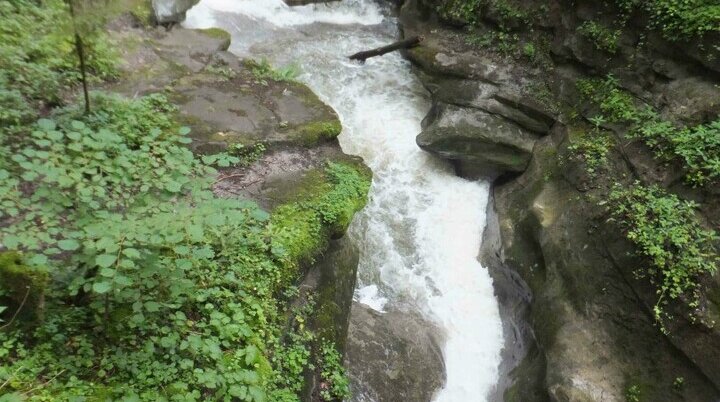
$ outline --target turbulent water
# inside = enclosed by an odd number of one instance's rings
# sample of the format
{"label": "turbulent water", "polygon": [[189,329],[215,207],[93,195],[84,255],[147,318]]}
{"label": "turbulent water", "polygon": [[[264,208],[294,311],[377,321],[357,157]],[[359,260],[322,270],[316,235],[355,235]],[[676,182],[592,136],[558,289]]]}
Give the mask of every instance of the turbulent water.
{"label": "turbulent water", "polygon": [[443,329],[443,351],[447,373],[446,386],[435,395],[435,401],[484,401],[497,380],[503,338],[500,318],[489,274],[477,261],[489,191],[488,183],[466,181],[455,176],[450,166],[421,151],[414,141],[421,129],[420,122],[429,109],[428,96],[410,70],[410,66],[397,53],[370,59],[363,65],[348,61],[346,55],[389,43],[397,38],[396,22],[371,0],[346,0],[340,3],[289,8],[280,0],[203,0],[188,13],[185,25],[194,28],[221,27],[232,33],[233,41],[231,51],[242,57],[266,58],[277,66],[296,64],[302,72],[300,78],[339,113],[343,126],[340,142],[345,153],[360,155],[375,173],[369,203],[351,225],[350,234],[361,250],[358,284],[356,299],[378,311],[392,308],[418,311]]}

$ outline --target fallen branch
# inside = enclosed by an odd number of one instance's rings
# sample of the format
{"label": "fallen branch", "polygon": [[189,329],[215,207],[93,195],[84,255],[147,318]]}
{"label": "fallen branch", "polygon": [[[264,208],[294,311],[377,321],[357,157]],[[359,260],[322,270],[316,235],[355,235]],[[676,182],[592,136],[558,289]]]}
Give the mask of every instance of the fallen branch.
{"label": "fallen branch", "polygon": [[366,51],[359,52],[349,56],[349,60],[357,60],[364,63],[367,58],[378,56],[381,56],[387,53],[398,50],[403,49],[411,48],[418,45],[424,38],[420,36],[415,36],[410,38],[400,41],[378,48]]}

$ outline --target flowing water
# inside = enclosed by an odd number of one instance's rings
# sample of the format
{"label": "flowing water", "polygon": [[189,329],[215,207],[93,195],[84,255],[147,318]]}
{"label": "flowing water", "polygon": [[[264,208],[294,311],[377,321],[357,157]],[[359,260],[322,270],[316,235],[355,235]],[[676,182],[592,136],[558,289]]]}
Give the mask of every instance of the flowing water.
{"label": "flowing water", "polygon": [[489,183],[467,181],[455,176],[451,166],[421,151],[414,141],[429,107],[428,95],[410,69],[410,65],[396,53],[370,59],[363,65],[347,60],[347,55],[389,43],[397,39],[397,22],[380,6],[369,0],[346,0],[339,3],[289,8],[280,0],[203,0],[188,13],[185,25],[194,28],[222,27],[234,36],[231,51],[242,57],[268,58],[276,67],[295,63],[302,72],[299,78],[337,111],[343,124],[343,131],[339,138],[343,151],[363,157],[374,173],[369,203],[352,223],[349,233],[361,250],[356,299],[378,311],[389,309],[415,310],[442,327],[443,351],[446,368],[446,386],[435,395],[435,401],[464,402],[485,400],[497,381],[503,337],[501,323],[490,276],[477,260],[489,191]]}

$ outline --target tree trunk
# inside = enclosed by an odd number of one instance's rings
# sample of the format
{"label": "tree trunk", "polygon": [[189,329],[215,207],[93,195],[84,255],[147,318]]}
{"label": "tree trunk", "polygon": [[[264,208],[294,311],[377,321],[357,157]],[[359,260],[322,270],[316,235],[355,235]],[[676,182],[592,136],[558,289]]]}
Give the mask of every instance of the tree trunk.
{"label": "tree trunk", "polygon": [[85,104],[85,114],[89,114],[91,110],[90,107],[90,103],[88,87],[86,69],[84,50],[82,39],[77,32],[75,35],[75,41],[76,51],[80,62],[81,78],[83,89],[84,98]]}
{"label": "tree trunk", "polygon": [[90,103],[87,79],[86,63],[82,38],[78,31],[75,19],[75,12],[73,2],[73,0],[66,0],[72,20],[73,24],[75,48],[79,61],[84,99],[84,108],[85,114],[90,114]]}
{"label": "tree trunk", "polygon": [[402,49],[409,48],[416,46],[423,40],[423,37],[415,36],[410,38],[400,41],[393,43],[389,45],[374,49],[366,51],[359,52],[348,57],[351,60],[358,60],[361,62],[365,62],[366,59],[371,57],[380,56],[390,52]]}

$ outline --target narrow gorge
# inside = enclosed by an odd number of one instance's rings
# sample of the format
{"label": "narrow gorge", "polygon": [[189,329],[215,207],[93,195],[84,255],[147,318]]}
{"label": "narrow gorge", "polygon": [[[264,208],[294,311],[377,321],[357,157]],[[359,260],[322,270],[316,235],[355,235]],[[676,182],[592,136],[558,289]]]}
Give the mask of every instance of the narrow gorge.
{"label": "narrow gorge", "polygon": [[[602,2],[559,0],[15,0],[0,4],[0,401],[139,401],[576,402],[720,402],[720,282],[717,275],[720,219],[720,4],[715,0],[613,0]],[[417,36],[418,44],[359,62],[349,55]]]}

